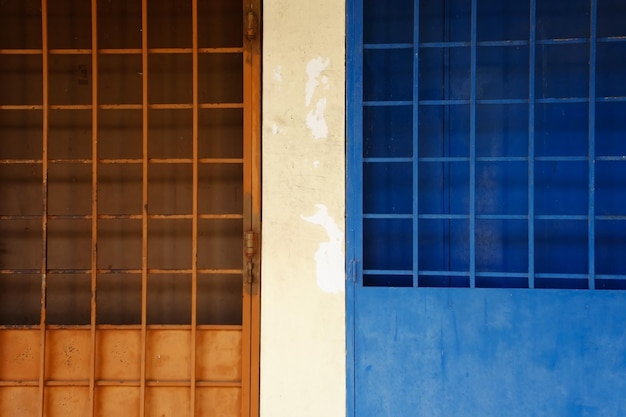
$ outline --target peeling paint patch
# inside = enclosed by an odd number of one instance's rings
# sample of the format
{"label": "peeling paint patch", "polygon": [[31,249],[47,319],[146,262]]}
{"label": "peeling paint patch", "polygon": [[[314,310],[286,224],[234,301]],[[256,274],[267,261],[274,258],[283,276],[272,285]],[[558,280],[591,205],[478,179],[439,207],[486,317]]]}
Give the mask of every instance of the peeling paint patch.
{"label": "peeling paint patch", "polygon": [[280,65],[273,69],[273,78],[274,80],[279,82],[282,81],[282,68]]}
{"label": "peeling paint patch", "polygon": [[325,59],[318,57],[307,62],[306,71],[308,78],[305,88],[305,103],[307,108],[315,107],[308,111],[306,118],[306,124],[315,139],[324,139],[328,137],[328,127],[324,115],[327,103],[326,96],[321,97],[313,104],[313,98],[318,87],[321,83],[327,90],[329,87],[329,80],[328,76],[322,74],[330,64],[330,59]]}
{"label": "peeling paint patch", "polygon": [[323,139],[328,137],[328,127],[324,115],[327,101],[326,96],[317,101],[316,105],[315,110],[311,110],[306,117],[306,124],[315,139]]}
{"label": "peeling paint patch", "polygon": [[314,256],[316,264],[316,279],[318,287],[323,291],[329,293],[336,293],[344,291],[344,268],[343,239],[344,235],[333,218],[328,215],[328,210],[326,206],[322,204],[316,204],[317,212],[311,216],[300,215],[302,219],[310,223],[322,226],[325,230],[328,236],[328,241],[321,242]]}
{"label": "peeling paint patch", "polygon": [[[307,63],[306,72],[308,76],[308,80],[305,88],[306,92],[305,101],[307,107],[311,105],[312,98],[317,87],[320,83],[319,78],[322,72],[327,68],[330,63],[330,59],[328,57],[325,61],[321,56],[311,60]],[[323,79],[325,79],[325,83],[328,84],[328,78],[324,76]]]}

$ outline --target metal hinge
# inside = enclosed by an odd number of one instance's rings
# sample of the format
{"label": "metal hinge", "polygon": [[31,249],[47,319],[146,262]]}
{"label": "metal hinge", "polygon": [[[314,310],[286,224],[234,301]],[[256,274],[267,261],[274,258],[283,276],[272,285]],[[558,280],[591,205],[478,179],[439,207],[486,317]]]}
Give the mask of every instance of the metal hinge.
{"label": "metal hinge", "polygon": [[253,6],[250,4],[250,9],[247,13],[246,18],[246,38],[251,41],[257,37],[258,31],[258,22],[256,14],[253,10]]}
{"label": "metal hinge", "polygon": [[245,280],[246,284],[252,284],[254,281],[254,265],[253,261],[255,254],[255,233],[253,230],[245,231],[244,242],[244,254],[246,258],[246,263]]}
{"label": "metal hinge", "polygon": [[347,280],[354,283],[357,282],[358,266],[359,260],[357,259],[351,259],[348,264],[347,276]]}

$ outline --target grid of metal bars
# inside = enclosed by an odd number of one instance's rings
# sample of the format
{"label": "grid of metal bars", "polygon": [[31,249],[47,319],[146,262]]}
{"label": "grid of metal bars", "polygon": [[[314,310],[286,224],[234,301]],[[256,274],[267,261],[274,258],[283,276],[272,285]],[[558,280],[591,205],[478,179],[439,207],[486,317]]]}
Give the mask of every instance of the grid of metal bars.
{"label": "grid of metal bars", "polygon": [[[626,189],[619,177],[626,151],[615,138],[624,132],[618,104],[626,102],[624,89],[603,79],[615,80],[621,69],[610,66],[626,58],[625,8],[619,1],[595,0],[557,3],[535,0],[526,2],[448,1],[434,6],[426,2],[397,0],[383,5],[367,0],[353,4],[356,22],[362,22],[351,36],[356,52],[351,56],[353,94],[348,100],[351,137],[349,144],[349,212],[354,214],[353,264],[363,263],[361,279],[364,286],[431,286],[626,289],[623,236],[626,213],[620,209]],[[598,74],[598,47],[614,45],[602,52],[602,78]],[[525,128],[515,131],[510,120],[528,121]],[[501,149],[484,149],[486,140],[497,141]],[[485,122],[485,113],[493,120],[500,116],[503,121]],[[552,109],[564,112],[558,121]],[[597,132],[601,131],[604,141],[598,145]],[[617,106],[599,109],[597,103]],[[598,126],[598,115],[603,115],[603,126]],[[547,139],[551,133],[557,139],[551,144]],[[495,206],[485,208],[491,200],[497,200]],[[584,145],[574,141],[584,135]],[[485,134],[485,125],[496,133]]]}
{"label": "grid of metal bars", "polygon": [[[258,119],[260,54],[258,39],[243,40],[244,1],[239,4],[235,28],[241,44],[234,46],[200,46],[198,0],[191,0],[191,28],[179,28],[190,32],[191,47],[168,46],[155,48],[149,30],[159,31],[158,26],[149,23],[148,0],[140,0],[140,47],[102,48],[99,44],[99,1],[73,2],[68,6],[89,6],[90,48],[80,45],[50,46],[49,39],[57,28],[50,23],[53,18],[47,0],[23,3],[23,18],[40,20],[41,38],[33,43],[32,36],[26,36],[23,44],[5,31],[0,49],[0,58],[7,62],[14,58],[31,64],[32,58],[41,60],[41,64],[20,68],[25,74],[18,78],[20,89],[40,92],[40,102],[28,102],[39,94],[27,93],[28,99],[11,103],[13,97],[9,92],[0,104],[0,113],[14,115],[34,114],[41,117],[41,158],[11,156],[0,160],[0,167],[24,166],[40,172],[41,199],[33,203],[29,213],[0,212],[0,220],[5,225],[40,221],[41,266],[37,269],[17,266],[0,268],[0,277],[40,276],[41,287],[38,314],[39,344],[38,403],[40,415],[50,415],[46,408],[46,392],[49,386],[88,386],[90,415],[94,415],[96,387],[111,385],[97,379],[99,331],[110,329],[139,330],[141,335],[139,380],[119,383],[140,388],[138,416],[148,415],[147,387],[160,383],[151,380],[149,374],[148,341],[150,330],[189,330],[189,380],[168,383],[177,386],[242,387],[241,416],[256,412],[258,371],[253,369],[259,349],[251,340],[258,340],[258,327],[252,323],[258,315],[258,281],[243,281],[243,232],[259,226],[259,156]],[[51,381],[49,377],[49,332],[63,329],[67,322],[51,322],[48,316],[50,276],[70,275],[71,279],[89,276],[89,319],[69,323],[89,325],[89,378],[84,382]],[[201,381],[197,379],[199,334],[204,338],[209,330],[241,332],[246,341],[235,354],[241,357],[244,381]],[[125,277],[141,275],[140,319],[108,326],[108,317],[101,317],[97,308],[100,278],[109,274],[120,274]],[[148,317],[150,277],[171,275],[190,278],[190,302],[188,323],[161,325]],[[99,213],[101,181],[100,168],[109,166],[141,166],[141,212]],[[104,157],[99,154],[99,117],[106,111],[141,113],[141,157]],[[57,165],[88,166],[90,170],[89,199],[89,214],[50,213],[51,168]],[[99,236],[104,222],[120,220],[141,222],[140,268],[114,268],[102,266],[98,257],[103,245]],[[150,189],[149,175],[155,166],[191,166],[191,212],[154,213],[149,209],[157,192]],[[241,113],[241,155],[201,155],[201,121],[200,111],[233,110]],[[150,124],[158,117],[154,111],[191,111],[191,157],[151,157],[151,136],[155,131]],[[190,267],[166,266],[151,267],[149,259],[157,257],[149,252],[151,222],[190,222]],[[101,100],[102,87],[101,60],[107,57],[140,57],[141,102],[131,103],[121,96],[118,104]],[[153,84],[149,84],[150,73],[160,70],[150,61],[159,56],[191,58],[190,102],[160,102],[151,96]],[[56,148],[51,142],[51,112],[90,113],[90,157],[50,156]],[[218,325],[198,318],[199,300],[206,304],[211,302],[199,289],[199,275],[225,277],[236,282],[240,293],[234,298],[241,303],[239,317]],[[89,266],[56,267],[51,254],[50,222],[64,221],[70,224],[89,222]],[[201,171],[202,167],[235,167],[235,179],[242,181],[235,187],[234,194],[239,193],[238,210],[219,207],[213,211],[200,208]],[[80,83],[91,83],[89,104],[80,100],[54,103],[50,96],[60,88],[58,79],[52,80],[54,72],[51,61],[56,56],[89,59],[91,70],[79,63],[77,72]],[[215,225],[236,223],[237,239],[223,244],[228,251],[234,248],[234,266],[227,267],[199,262],[201,221]],[[233,57],[239,68],[218,63],[215,70],[234,71],[234,77],[226,78],[226,83],[234,81],[235,85],[201,85],[200,70],[202,57]],[[207,91],[230,89],[241,93],[238,100],[220,100]],[[5,331],[17,325],[33,329],[29,318],[15,323],[3,317]],[[197,410],[196,389],[190,389],[189,410]],[[0,387],[22,386],[20,381],[1,380]],[[260,3],[253,1],[244,5],[259,15]],[[216,101],[201,101],[200,95],[217,98]],[[73,25],[72,18],[66,15],[63,24]],[[259,255],[257,250],[252,259],[258,265]],[[29,82],[39,77],[40,87]],[[19,136],[2,140],[20,141]],[[77,233],[70,226],[68,234]],[[13,78],[7,77],[7,88]],[[34,31],[31,24],[25,31]],[[33,380],[24,386],[33,386]],[[131,87],[126,83],[122,89]]]}

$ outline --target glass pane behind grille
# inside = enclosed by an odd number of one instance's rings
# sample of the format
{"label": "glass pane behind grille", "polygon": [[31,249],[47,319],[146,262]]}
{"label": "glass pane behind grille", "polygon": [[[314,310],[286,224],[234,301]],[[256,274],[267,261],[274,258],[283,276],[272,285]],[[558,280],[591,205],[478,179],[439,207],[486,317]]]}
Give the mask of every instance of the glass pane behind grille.
{"label": "glass pane behind grille", "polygon": [[383,8],[364,0],[361,121],[362,144],[355,145],[360,163],[357,178],[363,187],[360,205],[364,286],[613,289],[626,289],[626,263],[623,259],[622,233],[626,223],[626,172],[623,112],[626,101],[623,76],[626,36],[623,6],[619,1],[500,2],[466,0],[435,2],[397,0],[385,3]]}

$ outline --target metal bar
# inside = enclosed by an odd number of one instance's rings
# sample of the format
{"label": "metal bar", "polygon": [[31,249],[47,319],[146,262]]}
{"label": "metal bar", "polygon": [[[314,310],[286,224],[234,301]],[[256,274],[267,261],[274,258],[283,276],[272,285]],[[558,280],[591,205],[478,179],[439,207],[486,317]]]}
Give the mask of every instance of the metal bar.
{"label": "metal bar", "polygon": [[477,38],[477,0],[472,0],[471,5],[471,49],[470,58],[471,62],[470,75],[471,80],[470,95],[470,138],[469,151],[470,155],[469,170],[469,237],[470,243],[469,252],[469,279],[471,288],[475,288],[475,255],[476,251],[475,244],[475,208],[476,186],[475,182],[476,146],[476,112],[477,90],[477,83],[476,79],[477,73],[477,64],[476,60],[477,48],[476,44]]}
{"label": "metal bar", "polygon": [[192,117],[192,158],[193,162],[192,185],[192,237],[191,288],[192,292],[191,297],[191,331],[190,354],[190,416],[195,416],[196,390],[196,364],[197,322],[198,252],[198,184],[199,180],[198,175],[198,159],[199,155],[198,144],[199,114],[199,110],[198,106],[199,102],[198,93],[199,88],[198,71],[198,0],[192,0],[192,100],[193,104]]}
{"label": "metal bar", "polygon": [[146,348],[147,338],[147,299],[148,271],[147,267],[148,253],[148,132],[148,58],[148,29],[147,4],[148,0],[142,0],[142,103],[142,191],[142,256],[141,267],[142,271],[141,278],[141,345],[140,384],[139,417],[145,417],[146,413],[146,370],[147,352]]}
{"label": "metal bar", "polygon": [[42,41],[42,209],[43,213],[42,218],[42,242],[41,277],[41,297],[40,320],[40,356],[39,379],[38,383],[39,391],[39,413],[40,417],[44,417],[45,413],[45,378],[46,356],[46,320],[47,270],[47,241],[48,183],[48,157],[49,97],[48,88],[49,80],[48,73],[49,69],[48,56],[48,41],[47,0],[42,0],[41,5]]}
{"label": "metal bar", "polygon": [[0,49],[0,55],[38,55],[43,53],[42,49]]}
{"label": "metal bar", "polygon": [[535,268],[534,255],[535,251],[534,208],[535,203],[534,198],[535,158],[535,148],[534,143],[535,137],[534,133],[535,115],[535,84],[536,46],[536,0],[530,0],[530,32],[529,37],[530,41],[529,54],[529,97],[528,101],[529,105],[528,136],[528,288],[535,288]]}
{"label": "metal bar", "polygon": [[97,279],[97,251],[98,229],[98,147],[97,143],[98,129],[98,63],[97,42],[98,38],[97,25],[97,0],[91,0],[91,37],[92,47],[91,51],[92,79],[91,88],[92,101],[91,124],[92,128],[91,141],[92,153],[91,162],[92,169],[91,230],[91,293],[90,326],[91,347],[89,377],[89,412],[92,417],[95,413],[95,384],[96,362],[96,327],[97,307],[96,303]]}
{"label": "metal bar", "polygon": [[589,77],[588,134],[589,138],[588,149],[588,227],[588,259],[589,289],[595,289],[595,185],[595,118],[596,64],[596,48],[597,26],[597,0],[591,0],[590,21],[590,38]]}
{"label": "metal bar", "polygon": [[414,18],[413,42],[413,107],[412,105],[413,113],[412,128],[413,146],[412,155],[413,159],[412,168],[412,212],[413,216],[412,227],[412,268],[413,272],[412,277],[413,282],[412,285],[417,288],[419,285],[419,277],[418,273],[419,269],[419,221],[418,217],[419,211],[418,207],[419,185],[419,38],[419,26],[420,22],[419,5],[419,0],[414,0],[413,20]]}
{"label": "metal bar", "polygon": [[[422,48],[447,48],[466,47],[471,46],[470,42],[447,41],[441,42],[426,42],[419,45]],[[444,14],[443,19],[446,19],[446,16]]]}
{"label": "metal bar", "polygon": [[364,50],[385,50],[406,49],[411,49],[415,50],[414,45],[417,45],[414,43],[382,43],[380,44],[364,44],[363,47]]}
{"label": "metal bar", "polygon": [[[251,125],[252,121],[251,114],[251,80],[252,70],[251,65],[252,61],[251,50],[252,41],[247,40],[242,32],[241,36],[243,49],[243,114],[243,154],[244,159],[243,170],[243,192],[244,196],[242,210],[244,214],[243,223],[243,234],[252,229],[252,198],[251,191],[252,185],[251,152],[252,148]],[[241,416],[250,416],[251,361],[252,357],[251,350],[251,343],[243,342],[241,351],[242,359],[242,379],[241,402],[240,406]],[[251,311],[252,277],[247,279],[242,276],[242,341],[251,341],[251,323],[252,315]],[[240,0],[242,16],[246,15],[249,11],[254,12],[252,3],[248,0]],[[246,257],[244,248],[245,242],[242,235],[241,254],[241,266],[245,269],[249,261]],[[254,273],[250,270],[249,274]]]}

